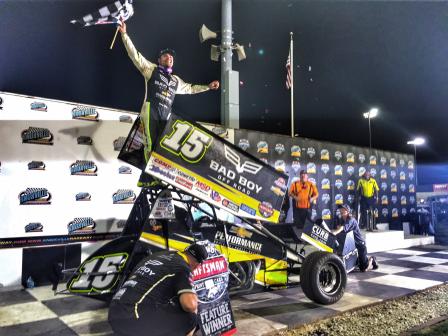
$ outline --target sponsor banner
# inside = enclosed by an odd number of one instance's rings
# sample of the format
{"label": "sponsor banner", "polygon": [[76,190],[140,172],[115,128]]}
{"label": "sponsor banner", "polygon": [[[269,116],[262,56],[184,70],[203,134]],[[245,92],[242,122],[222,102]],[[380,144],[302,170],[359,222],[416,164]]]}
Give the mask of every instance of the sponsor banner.
{"label": "sponsor banner", "polygon": [[433,191],[436,192],[448,192],[448,184],[434,184],[433,187]]}
{"label": "sponsor banner", "polygon": [[165,197],[159,196],[153,208],[149,217],[149,218],[154,219],[175,219],[175,209],[171,197]]}
{"label": "sponsor banner", "polygon": [[[180,119],[175,114],[167,124],[159,139],[156,147],[149,160],[145,171],[150,174],[220,208],[242,217],[254,218],[272,222],[278,222],[282,201],[287,189],[287,176],[279,172],[217,136],[209,132],[197,124]],[[257,146],[263,153],[267,153],[267,143]],[[253,209],[256,215],[251,214]]]}

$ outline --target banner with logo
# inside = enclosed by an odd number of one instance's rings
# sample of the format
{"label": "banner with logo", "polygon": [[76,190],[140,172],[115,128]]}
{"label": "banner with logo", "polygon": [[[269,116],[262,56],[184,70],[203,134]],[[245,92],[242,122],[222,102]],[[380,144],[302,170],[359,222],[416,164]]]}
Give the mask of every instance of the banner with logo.
{"label": "banner with logo", "polygon": [[[371,176],[375,178],[380,189],[378,203],[375,209],[375,213],[378,222],[383,223],[395,221],[408,221],[410,213],[416,212],[416,208],[414,159],[412,155],[391,152],[354,146],[321,141],[311,139],[278,135],[245,130],[235,130],[235,144],[246,152],[259,158],[279,171],[285,172],[288,176],[288,187],[299,175],[300,170],[305,170],[308,174],[310,181],[316,184],[320,195],[316,204],[312,206],[312,218],[320,218],[331,222],[337,214],[337,205],[346,203],[356,210],[357,206],[355,197],[357,182],[367,169],[371,172]],[[287,220],[291,221],[292,211],[290,208]]]}
{"label": "banner with logo", "polygon": [[276,170],[244,152],[230,143],[195,123],[184,120],[173,114],[171,118],[157,141],[157,145],[151,155],[145,171],[149,174],[154,176],[222,209],[239,216],[273,222],[278,222],[282,201],[286,193],[287,183],[287,175]]}

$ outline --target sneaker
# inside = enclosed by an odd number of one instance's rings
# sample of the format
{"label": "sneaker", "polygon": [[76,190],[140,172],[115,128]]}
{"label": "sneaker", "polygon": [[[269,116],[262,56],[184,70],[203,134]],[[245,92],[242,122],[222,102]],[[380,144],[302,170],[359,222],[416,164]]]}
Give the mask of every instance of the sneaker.
{"label": "sneaker", "polygon": [[372,261],[372,269],[375,270],[379,268],[379,266],[376,260],[376,257],[372,256],[374,257],[371,257]]}

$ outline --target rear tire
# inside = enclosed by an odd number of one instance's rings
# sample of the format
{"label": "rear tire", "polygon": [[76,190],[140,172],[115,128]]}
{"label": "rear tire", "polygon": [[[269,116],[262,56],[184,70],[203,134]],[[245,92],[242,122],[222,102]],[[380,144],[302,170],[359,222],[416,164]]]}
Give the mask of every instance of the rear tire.
{"label": "rear tire", "polygon": [[335,254],[321,251],[317,251],[310,254],[304,261],[301,268],[300,277],[301,286],[306,296],[311,300],[320,304],[327,305],[335,303],[341,299],[345,291],[347,280],[347,276],[344,264],[340,258]]}

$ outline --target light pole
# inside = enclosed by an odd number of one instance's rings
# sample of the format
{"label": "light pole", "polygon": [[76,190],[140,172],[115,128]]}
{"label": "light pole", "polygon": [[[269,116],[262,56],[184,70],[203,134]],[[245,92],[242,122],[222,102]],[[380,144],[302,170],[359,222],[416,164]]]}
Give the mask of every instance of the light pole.
{"label": "light pole", "polygon": [[408,141],[407,142],[408,145],[413,145],[414,147],[414,155],[415,171],[416,183],[416,187],[418,184],[418,178],[417,167],[416,154],[416,150],[417,146],[423,145],[425,143],[425,139],[420,137],[417,137],[412,140]]}
{"label": "light pole", "polygon": [[363,113],[363,117],[366,119],[368,119],[369,131],[369,147],[371,153],[372,146],[371,127],[371,119],[375,118],[378,114],[379,111],[378,108],[371,108],[370,111]]}

